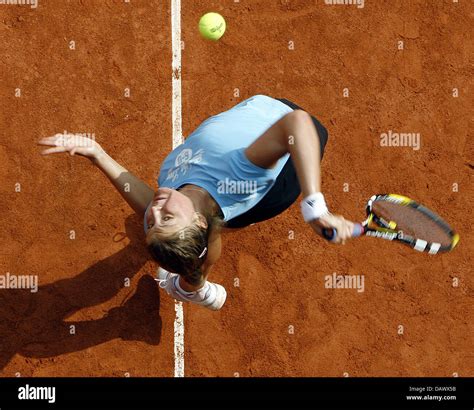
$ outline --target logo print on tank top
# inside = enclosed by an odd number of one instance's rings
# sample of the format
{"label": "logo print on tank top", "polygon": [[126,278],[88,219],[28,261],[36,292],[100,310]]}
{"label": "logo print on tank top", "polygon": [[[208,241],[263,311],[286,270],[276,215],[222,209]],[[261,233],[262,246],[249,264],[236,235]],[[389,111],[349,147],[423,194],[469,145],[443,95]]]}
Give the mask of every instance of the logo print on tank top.
{"label": "logo print on tank top", "polygon": [[175,162],[175,166],[169,170],[166,179],[166,181],[170,180],[174,182],[181,176],[185,176],[188,172],[192,164],[196,164],[202,162],[204,150],[200,149],[193,154],[192,149],[184,148],[176,157]]}

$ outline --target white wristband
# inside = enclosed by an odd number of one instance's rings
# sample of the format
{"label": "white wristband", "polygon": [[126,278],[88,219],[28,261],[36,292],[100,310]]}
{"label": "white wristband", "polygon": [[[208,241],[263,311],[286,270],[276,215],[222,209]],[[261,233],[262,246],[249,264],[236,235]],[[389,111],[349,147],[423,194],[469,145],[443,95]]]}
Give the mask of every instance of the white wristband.
{"label": "white wristband", "polygon": [[328,213],[328,209],[325,202],[324,196],[321,192],[317,192],[308,196],[301,201],[301,211],[305,222],[309,222],[313,220],[317,219],[324,215]]}

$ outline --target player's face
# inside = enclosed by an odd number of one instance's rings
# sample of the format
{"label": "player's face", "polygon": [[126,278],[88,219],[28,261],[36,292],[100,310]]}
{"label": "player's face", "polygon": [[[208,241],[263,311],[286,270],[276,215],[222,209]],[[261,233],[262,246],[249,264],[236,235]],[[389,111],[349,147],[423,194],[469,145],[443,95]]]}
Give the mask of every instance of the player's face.
{"label": "player's face", "polygon": [[192,202],[188,197],[175,190],[167,188],[159,188],[146,212],[145,217],[146,225],[148,229],[153,229],[164,236],[168,236],[173,234],[190,225],[193,219],[195,212]]}

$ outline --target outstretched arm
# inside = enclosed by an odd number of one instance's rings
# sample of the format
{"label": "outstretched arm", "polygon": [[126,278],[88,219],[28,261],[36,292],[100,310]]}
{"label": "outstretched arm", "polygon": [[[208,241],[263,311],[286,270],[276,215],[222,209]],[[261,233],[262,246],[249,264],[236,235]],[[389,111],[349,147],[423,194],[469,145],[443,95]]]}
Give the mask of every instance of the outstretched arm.
{"label": "outstretched arm", "polygon": [[57,153],[66,152],[72,155],[77,154],[89,158],[108,178],[116,188],[121,195],[136,213],[143,216],[149,203],[153,200],[154,191],[146,184],[118,163],[104,151],[100,145],[92,139],[73,134],[65,135],[59,134],[55,136],[41,139],[38,144],[53,147],[44,150],[41,154],[46,155]]}
{"label": "outstretched arm", "polygon": [[97,166],[109,179],[123,198],[137,214],[143,216],[146,210],[148,205],[152,200],[155,192],[146,184],[126,169],[105,152],[102,152],[94,162]]}

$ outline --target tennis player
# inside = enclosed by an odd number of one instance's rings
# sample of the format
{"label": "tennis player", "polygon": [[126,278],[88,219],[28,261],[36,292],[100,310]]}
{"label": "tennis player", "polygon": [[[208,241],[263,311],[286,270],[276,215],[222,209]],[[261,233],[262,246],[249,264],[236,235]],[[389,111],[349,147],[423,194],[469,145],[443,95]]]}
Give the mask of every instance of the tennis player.
{"label": "tennis player", "polygon": [[327,131],[318,120],[292,102],[263,95],[256,95],[221,113],[207,119],[180,145],[167,156],[161,167],[158,179],[159,188],[156,192],[111,158],[96,141],[77,135],[58,135],[42,139],[39,144],[53,147],[43,150],[44,155],[63,152],[89,157],[110,180],[130,206],[143,217],[147,248],[159,265],[157,281],[175,299],[200,305],[216,311],[222,307],[226,298],[226,290],[220,285],[207,281],[211,269],[221,255],[221,233],[267,220],[283,212],[302,194],[301,209],[304,220],[321,236],[323,228],[334,228],[337,232],[334,243],[343,243],[352,235],[353,223],[341,217],[329,213],[321,190],[320,163],[328,137]]}

